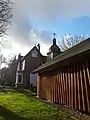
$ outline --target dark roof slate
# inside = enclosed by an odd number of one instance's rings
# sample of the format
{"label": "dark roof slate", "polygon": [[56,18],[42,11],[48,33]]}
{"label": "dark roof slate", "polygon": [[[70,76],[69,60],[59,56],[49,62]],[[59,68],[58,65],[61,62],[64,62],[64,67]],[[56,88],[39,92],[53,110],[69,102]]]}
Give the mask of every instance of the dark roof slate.
{"label": "dark roof slate", "polygon": [[20,60],[23,61],[35,48],[41,56],[44,57],[37,48],[35,45],[25,56],[22,56],[24,57]]}

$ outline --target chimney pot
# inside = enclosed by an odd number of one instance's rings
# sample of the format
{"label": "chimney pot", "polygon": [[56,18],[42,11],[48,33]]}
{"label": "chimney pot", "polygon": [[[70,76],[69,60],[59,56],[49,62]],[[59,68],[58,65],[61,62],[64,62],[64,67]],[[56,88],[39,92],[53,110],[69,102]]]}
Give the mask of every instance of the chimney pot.
{"label": "chimney pot", "polygon": [[40,50],[40,44],[37,45],[39,52]]}

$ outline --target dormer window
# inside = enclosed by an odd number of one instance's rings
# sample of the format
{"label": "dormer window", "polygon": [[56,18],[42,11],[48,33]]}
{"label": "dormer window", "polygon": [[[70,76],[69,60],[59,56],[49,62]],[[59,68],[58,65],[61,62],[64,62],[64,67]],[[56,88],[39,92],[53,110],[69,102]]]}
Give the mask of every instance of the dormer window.
{"label": "dormer window", "polygon": [[35,48],[35,50],[33,50],[31,54],[32,54],[32,57],[37,57],[38,56],[38,52]]}

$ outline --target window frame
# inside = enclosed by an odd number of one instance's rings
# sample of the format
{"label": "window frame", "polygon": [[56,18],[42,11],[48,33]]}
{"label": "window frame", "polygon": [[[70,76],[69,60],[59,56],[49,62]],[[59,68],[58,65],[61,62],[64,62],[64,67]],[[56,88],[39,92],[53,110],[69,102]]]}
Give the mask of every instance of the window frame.
{"label": "window frame", "polygon": [[19,75],[21,75],[21,82],[19,82],[19,79],[18,80],[18,84],[22,84],[23,82],[23,74],[22,73],[18,73],[18,78],[19,78]]}
{"label": "window frame", "polygon": [[18,70],[20,70],[20,62],[18,62],[17,69]]}
{"label": "window frame", "polygon": [[25,66],[26,62],[27,61],[23,60],[22,65],[22,70],[25,70]]}

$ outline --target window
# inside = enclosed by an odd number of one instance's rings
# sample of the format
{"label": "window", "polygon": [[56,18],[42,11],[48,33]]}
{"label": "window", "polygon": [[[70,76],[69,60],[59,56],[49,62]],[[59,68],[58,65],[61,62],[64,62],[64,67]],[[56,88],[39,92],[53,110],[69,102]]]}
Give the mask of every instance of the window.
{"label": "window", "polygon": [[26,69],[25,68],[25,59],[22,63],[22,70]]}
{"label": "window", "polygon": [[20,62],[18,62],[17,70],[20,70]]}
{"label": "window", "polygon": [[22,83],[23,81],[23,74],[19,73],[18,76],[18,83]]}

